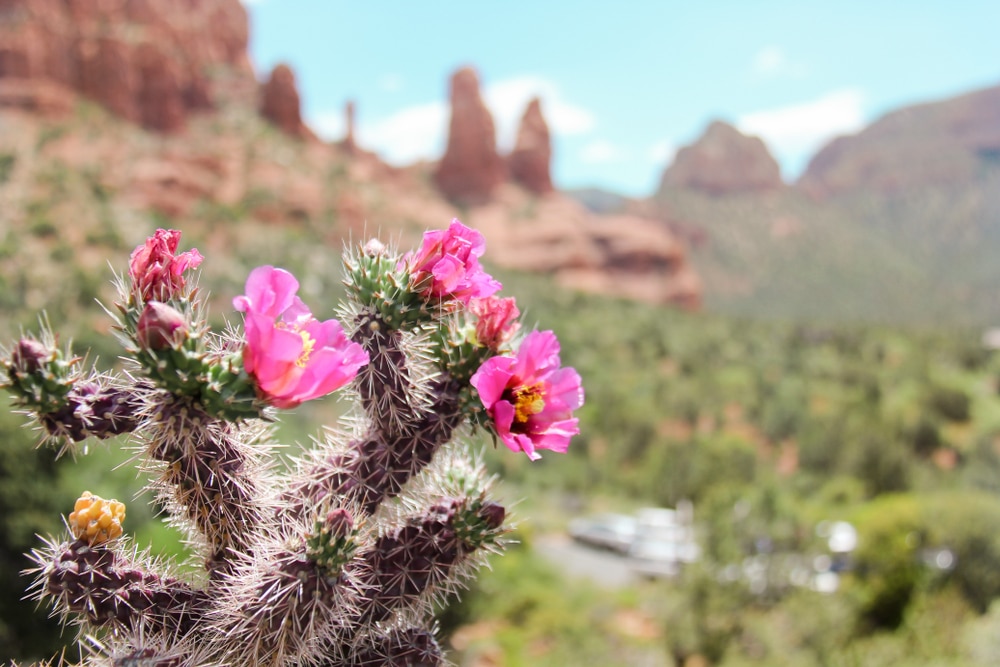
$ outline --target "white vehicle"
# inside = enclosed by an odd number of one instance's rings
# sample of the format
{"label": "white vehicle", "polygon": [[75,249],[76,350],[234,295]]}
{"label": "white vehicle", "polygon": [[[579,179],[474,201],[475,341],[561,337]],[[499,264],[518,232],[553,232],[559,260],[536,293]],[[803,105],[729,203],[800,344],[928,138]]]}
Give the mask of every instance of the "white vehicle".
{"label": "white vehicle", "polygon": [[677,575],[682,565],[697,561],[700,556],[700,549],[694,538],[693,524],[690,503],[680,503],[677,510],[662,508],[644,508],[638,512],[638,524],[636,537],[628,551],[629,560],[634,571],[644,576],[653,577],[672,577]]}
{"label": "white vehicle", "polygon": [[570,522],[569,527],[570,536],[575,540],[588,545],[612,550],[623,554],[627,553],[636,538],[638,526],[637,518],[625,515],[608,513],[589,517],[575,519]]}

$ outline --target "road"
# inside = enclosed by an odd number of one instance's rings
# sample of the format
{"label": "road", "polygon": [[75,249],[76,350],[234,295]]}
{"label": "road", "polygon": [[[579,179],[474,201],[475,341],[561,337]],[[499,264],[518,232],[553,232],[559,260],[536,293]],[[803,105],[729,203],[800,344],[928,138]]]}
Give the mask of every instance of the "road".
{"label": "road", "polygon": [[535,551],[551,562],[562,572],[572,577],[589,579],[599,586],[610,589],[620,588],[643,582],[630,569],[626,558],[609,551],[594,549],[578,544],[566,535],[553,534],[537,537],[533,543]]}

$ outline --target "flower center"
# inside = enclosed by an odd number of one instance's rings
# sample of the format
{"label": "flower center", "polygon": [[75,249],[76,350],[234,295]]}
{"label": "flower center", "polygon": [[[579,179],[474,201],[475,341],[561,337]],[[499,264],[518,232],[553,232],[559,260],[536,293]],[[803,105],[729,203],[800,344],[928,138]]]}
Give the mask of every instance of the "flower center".
{"label": "flower center", "polygon": [[540,413],[544,408],[543,384],[540,382],[533,385],[519,387],[513,391],[513,402],[515,411],[514,422],[518,424],[526,424],[532,415]]}
{"label": "flower center", "polygon": [[305,331],[298,331],[303,341],[303,348],[302,352],[295,362],[298,367],[303,368],[308,364],[309,358],[311,353],[314,348],[316,341]]}

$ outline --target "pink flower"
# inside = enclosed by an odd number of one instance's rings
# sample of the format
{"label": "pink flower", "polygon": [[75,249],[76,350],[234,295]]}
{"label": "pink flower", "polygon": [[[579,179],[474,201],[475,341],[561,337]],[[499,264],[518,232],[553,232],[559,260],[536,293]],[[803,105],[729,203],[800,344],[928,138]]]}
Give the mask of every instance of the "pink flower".
{"label": "pink flower", "polygon": [[185,282],[183,275],[186,270],[198,267],[204,258],[195,248],[175,256],[182,232],[175,230],[157,229],[154,235],[146,240],[144,244],[135,248],[131,255],[129,272],[134,286],[144,302],[150,300],[168,301],[184,288]]}
{"label": "pink flower", "polygon": [[520,314],[513,297],[505,298],[492,296],[479,299],[473,299],[469,305],[470,310],[478,317],[476,324],[476,335],[478,343],[483,346],[495,351],[504,343],[510,340],[521,326],[517,319]]}
{"label": "pink flower", "polygon": [[503,286],[480,268],[479,261],[485,250],[485,239],[480,233],[467,227],[455,218],[447,230],[437,230],[425,232],[422,244],[416,253],[409,253],[403,258],[410,273],[410,284],[427,297],[457,300],[467,305],[471,298],[490,296]]}
{"label": "pink flower", "polygon": [[256,380],[258,388],[268,402],[279,408],[292,408],[305,401],[325,395],[347,384],[369,360],[368,353],[359,345],[347,339],[339,323],[333,319],[322,322],[315,319],[308,308],[296,295],[299,283],[291,273],[271,266],[262,266],[253,270],[248,277],[244,295],[235,298],[233,304],[236,309],[245,313],[246,342],[243,353],[244,368]]}
{"label": "pink flower", "polygon": [[471,384],[476,388],[502,442],[513,451],[524,451],[532,461],[540,458],[535,449],[547,449],[562,453],[567,450],[571,437],[579,432],[578,420],[570,414],[583,404],[584,394],[579,375],[573,368],[560,368],[559,345],[553,331],[531,332],[521,344],[516,357],[498,356],[488,359],[471,378]]}

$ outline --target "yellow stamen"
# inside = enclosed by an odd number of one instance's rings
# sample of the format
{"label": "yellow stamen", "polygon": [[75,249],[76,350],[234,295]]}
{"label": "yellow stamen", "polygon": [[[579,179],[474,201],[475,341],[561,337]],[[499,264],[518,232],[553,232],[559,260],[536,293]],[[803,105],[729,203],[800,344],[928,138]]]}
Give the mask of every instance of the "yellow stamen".
{"label": "yellow stamen", "polygon": [[542,383],[537,383],[533,385],[517,388],[513,393],[515,413],[514,418],[515,422],[521,424],[527,423],[531,415],[540,413],[544,408],[545,404],[543,394],[543,387]]}
{"label": "yellow stamen", "polygon": [[296,361],[296,365],[301,368],[303,368],[307,365],[311,353],[315,346],[316,341],[305,331],[298,331],[303,341],[303,350],[302,352]]}

